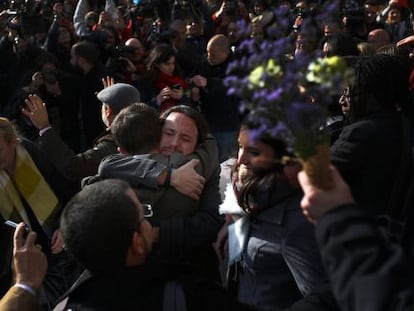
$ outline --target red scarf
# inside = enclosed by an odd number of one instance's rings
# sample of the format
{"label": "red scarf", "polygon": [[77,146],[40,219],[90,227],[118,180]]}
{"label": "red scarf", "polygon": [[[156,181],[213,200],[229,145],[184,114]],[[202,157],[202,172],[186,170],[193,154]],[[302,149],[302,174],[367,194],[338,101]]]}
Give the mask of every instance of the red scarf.
{"label": "red scarf", "polygon": [[[171,76],[164,73],[160,72],[160,76],[159,80],[155,83],[155,85],[159,91],[166,87],[170,87],[170,88],[175,85],[180,85],[183,89],[188,88],[188,84],[182,79],[179,77],[172,75]],[[160,108],[161,112],[164,111],[169,108],[178,104],[177,100],[172,98],[170,98],[163,101]]]}

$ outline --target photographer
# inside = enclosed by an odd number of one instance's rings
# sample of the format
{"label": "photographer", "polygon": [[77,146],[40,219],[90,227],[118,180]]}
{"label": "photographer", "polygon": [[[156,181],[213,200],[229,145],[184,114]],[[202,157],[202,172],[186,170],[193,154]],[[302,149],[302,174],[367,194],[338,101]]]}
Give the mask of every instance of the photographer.
{"label": "photographer", "polygon": [[107,63],[107,67],[109,71],[116,81],[130,84],[137,85],[137,81],[144,72],[145,68],[143,61],[145,51],[143,46],[137,38],[131,38],[123,45],[116,47],[114,55],[109,59]]}

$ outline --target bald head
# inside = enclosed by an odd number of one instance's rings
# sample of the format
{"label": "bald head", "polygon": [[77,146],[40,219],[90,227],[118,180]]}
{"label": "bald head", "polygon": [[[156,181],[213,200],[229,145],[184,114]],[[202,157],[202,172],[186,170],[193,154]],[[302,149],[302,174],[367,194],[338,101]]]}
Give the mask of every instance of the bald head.
{"label": "bald head", "polygon": [[138,39],[134,38],[129,38],[131,39],[128,39],[125,43],[126,46],[139,47],[143,46],[142,45],[142,44]]}
{"label": "bald head", "polygon": [[209,40],[207,47],[208,62],[212,65],[218,65],[224,63],[227,59],[230,53],[230,42],[228,38],[224,35],[223,34],[219,34],[214,36]]}
{"label": "bald head", "polygon": [[390,36],[388,32],[384,29],[375,29],[370,32],[369,31],[367,42],[373,45],[376,50],[386,45],[390,44]]}
{"label": "bald head", "polygon": [[133,57],[131,60],[134,62],[141,62],[145,54],[145,50],[143,45],[138,39],[134,38],[130,38],[125,42],[125,46],[133,47],[134,49]]}

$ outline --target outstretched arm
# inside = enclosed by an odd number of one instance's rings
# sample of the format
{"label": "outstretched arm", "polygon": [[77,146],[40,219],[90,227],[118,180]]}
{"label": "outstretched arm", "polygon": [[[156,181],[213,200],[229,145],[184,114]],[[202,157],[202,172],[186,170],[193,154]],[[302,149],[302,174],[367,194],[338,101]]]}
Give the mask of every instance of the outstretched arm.
{"label": "outstretched arm", "polygon": [[413,307],[414,287],[414,270],[411,259],[406,256],[400,246],[388,242],[380,232],[375,221],[364,213],[363,209],[354,204],[349,188],[345,183],[335,168],[331,167],[334,187],[328,191],[323,191],[312,185],[304,171],[299,174],[299,180],[304,191],[304,197],[301,204],[306,216],[311,220],[317,222],[316,229],[317,240],[319,244],[323,261],[329,275],[336,300],[343,310],[407,310]]}
{"label": "outstretched arm", "polygon": [[[30,95],[25,101],[27,108],[23,109],[22,113],[29,118],[32,122],[39,130],[39,138],[35,141],[47,155],[50,160],[61,174],[68,178],[79,179],[88,176],[96,174],[100,161],[109,154],[117,153],[117,146],[111,135],[108,135],[98,141],[98,142],[93,148],[89,149],[82,153],[75,154],[63,140],[57,131],[50,126],[46,105],[40,97],[36,95]],[[107,79],[106,83],[111,83],[110,77]]]}

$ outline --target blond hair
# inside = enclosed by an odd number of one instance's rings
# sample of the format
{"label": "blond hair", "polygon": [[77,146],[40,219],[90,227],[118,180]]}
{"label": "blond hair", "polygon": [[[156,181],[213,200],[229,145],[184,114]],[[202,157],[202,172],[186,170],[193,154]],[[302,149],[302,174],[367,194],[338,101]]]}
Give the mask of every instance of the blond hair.
{"label": "blond hair", "polygon": [[0,136],[6,141],[4,142],[11,143],[16,142],[18,139],[18,135],[16,130],[14,126],[10,120],[6,118],[2,117],[0,117]]}

